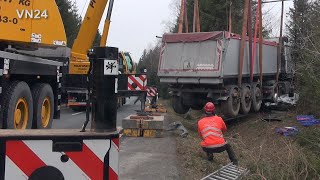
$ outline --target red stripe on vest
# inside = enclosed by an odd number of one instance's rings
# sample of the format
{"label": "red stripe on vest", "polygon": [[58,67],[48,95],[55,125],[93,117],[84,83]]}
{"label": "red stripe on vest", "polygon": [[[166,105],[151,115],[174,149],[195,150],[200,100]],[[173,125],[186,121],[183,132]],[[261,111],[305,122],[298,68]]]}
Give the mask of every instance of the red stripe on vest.
{"label": "red stripe on vest", "polygon": [[23,171],[29,178],[33,172],[37,169],[47,165],[46,164],[22,141],[7,141],[6,144],[6,155]]}
{"label": "red stripe on vest", "polygon": [[84,144],[83,143],[83,148],[82,152],[66,152],[66,153],[70,158],[82,171],[88,175],[91,180],[99,180],[103,179],[103,174],[104,166],[102,161]]}

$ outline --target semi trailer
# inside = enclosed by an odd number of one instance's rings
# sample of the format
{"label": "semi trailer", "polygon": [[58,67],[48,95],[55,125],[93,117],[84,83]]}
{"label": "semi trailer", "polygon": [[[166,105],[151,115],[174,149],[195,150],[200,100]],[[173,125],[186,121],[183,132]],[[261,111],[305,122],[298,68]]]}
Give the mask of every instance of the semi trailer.
{"label": "semi trailer", "polygon": [[[264,102],[277,102],[278,95],[285,94],[292,94],[294,88],[293,84],[294,80],[294,66],[290,54],[290,45],[285,41],[283,41],[281,59],[278,60],[279,45],[278,40],[272,39],[268,40],[264,39],[262,44],[262,62],[259,61],[259,48],[256,48],[256,52],[249,54],[249,46],[248,37],[246,40],[243,68],[240,78],[242,83],[239,85],[240,55],[241,36],[223,31],[215,31],[213,32],[206,32],[170,34],[164,34],[162,40],[162,46],[158,69],[158,74],[161,83],[169,84],[169,91],[172,96],[172,106],[175,112],[180,114],[184,114],[191,108],[197,110],[201,110],[206,102],[211,101],[220,106],[222,115],[233,118],[240,114],[246,114],[251,111],[258,112]],[[252,62],[249,57],[252,55]],[[279,75],[278,81],[276,76]]]}

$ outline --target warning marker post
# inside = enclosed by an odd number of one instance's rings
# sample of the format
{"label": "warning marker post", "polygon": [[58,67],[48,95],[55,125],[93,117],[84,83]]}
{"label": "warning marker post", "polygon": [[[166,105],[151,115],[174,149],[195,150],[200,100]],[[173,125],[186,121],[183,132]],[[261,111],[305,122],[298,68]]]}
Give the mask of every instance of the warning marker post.
{"label": "warning marker post", "polygon": [[117,78],[119,69],[118,64],[118,48],[110,47],[94,47],[93,57],[94,59],[90,61],[93,62],[93,77],[92,100],[92,121],[91,130],[97,132],[101,132],[116,131],[117,107]]}

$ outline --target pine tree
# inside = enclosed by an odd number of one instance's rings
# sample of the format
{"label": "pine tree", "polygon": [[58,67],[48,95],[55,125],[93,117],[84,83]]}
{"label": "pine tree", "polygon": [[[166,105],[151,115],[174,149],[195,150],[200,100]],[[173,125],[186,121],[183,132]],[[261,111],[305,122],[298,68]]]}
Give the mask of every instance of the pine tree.
{"label": "pine tree", "polygon": [[[78,13],[78,11],[76,3],[71,0],[56,0],[56,3],[58,7],[63,21],[66,34],[67,38],[67,46],[71,48],[72,48],[74,41],[77,37],[78,33],[79,32],[82,20],[81,16]],[[94,41],[93,46],[99,46],[100,42],[101,36],[100,32],[97,30],[97,34]]]}
{"label": "pine tree", "polygon": [[315,114],[319,114],[320,94],[320,50],[320,31],[319,27],[320,23],[320,5],[317,1],[294,0],[294,7],[290,10],[290,14],[291,20],[288,26],[289,30],[289,34],[292,50],[292,56],[294,61],[296,65],[295,70],[296,68],[297,85],[300,95],[300,106],[299,110],[303,111],[305,110],[309,113]]}

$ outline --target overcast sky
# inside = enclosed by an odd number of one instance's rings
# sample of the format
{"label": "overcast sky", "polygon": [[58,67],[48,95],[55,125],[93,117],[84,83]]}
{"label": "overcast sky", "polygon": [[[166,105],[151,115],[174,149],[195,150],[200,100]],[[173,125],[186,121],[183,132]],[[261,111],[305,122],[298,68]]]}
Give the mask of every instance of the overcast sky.
{"label": "overcast sky", "polygon": [[[172,20],[173,10],[173,0],[115,0],[114,3],[113,14],[112,12],[110,31],[109,33],[107,45],[117,47],[122,51],[127,51],[131,53],[133,57],[134,61],[138,62],[141,56],[144,49],[147,49],[154,45],[157,39],[156,36],[162,36],[168,26]],[[74,0],[77,4],[79,13],[84,17],[89,1],[87,0]],[[106,16],[104,16],[103,20],[100,24],[100,32],[102,32],[103,24],[104,20]],[[106,7],[105,14],[106,14],[107,9]],[[83,11],[83,6],[85,8]]]}
{"label": "overcast sky", "polygon": [[[167,30],[169,25],[174,21],[175,5],[178,0],[115,0],[113,12],[111,20],[111,25],[107,45],[117,47],[122,51],[127,51],[131,53],[135,61],[138,62],[144,49],[148,49],[153,46],[154,46],[157,40],[156,35],[160,36]],[[265,17],[264,23],[270,24],[273,28],[273,35],[277,36],[279,33],[281,9],[281,3],[271,3],[264,6],[263,12],[269,12],[267,17]],[[79,14],[84,17],[89,0],[72,0],[77,2]],[[285,2],[285,11],[287,13],[292,5],[292,2]],[[102,31],[105,14],[99,28]],[[106,14],[107,7],[104,13]]]}

